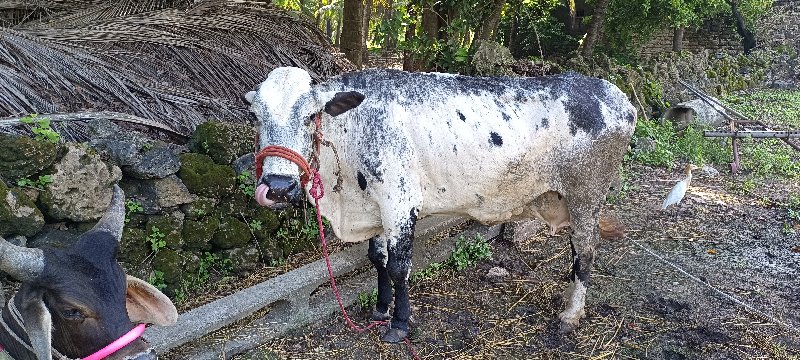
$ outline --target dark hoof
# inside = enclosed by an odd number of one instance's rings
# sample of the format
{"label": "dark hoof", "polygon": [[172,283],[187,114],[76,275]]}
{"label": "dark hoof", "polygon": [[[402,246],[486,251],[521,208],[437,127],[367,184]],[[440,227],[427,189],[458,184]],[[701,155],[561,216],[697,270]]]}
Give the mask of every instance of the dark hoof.
{"label": "dark hoof", "polygon": [[564,335],[571,333],[575,331],[577,327],[577,324],[572,324],[568,322],[563,321],[559,321],[559,334]]}
{"label": "dark hoof", "polygon": [[408,336],[408,332],[403,330],[390,328],[384,335],[381,340],[388,343],[398,343],[404,340]]}
{"label": "dark hoof", "polygon": [[388,321],[392,318],[388,311],[384,313],[379,312],[379,311],[373,309],[372,315],[371,316],[371,320],[376,321],[380,321],[385,322],[383,321]]}

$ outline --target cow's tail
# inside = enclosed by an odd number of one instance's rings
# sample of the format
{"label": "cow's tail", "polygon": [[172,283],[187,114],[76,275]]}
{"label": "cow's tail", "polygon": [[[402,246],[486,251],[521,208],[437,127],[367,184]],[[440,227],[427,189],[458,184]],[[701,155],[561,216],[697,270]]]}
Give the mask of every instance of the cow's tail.
{"label": "cow's tail", "polygon": [[616,216],[613,212],[602,212],[599,221],[600,238],[607,240],[621,239],[620,238],[624,237],[626,228]]}

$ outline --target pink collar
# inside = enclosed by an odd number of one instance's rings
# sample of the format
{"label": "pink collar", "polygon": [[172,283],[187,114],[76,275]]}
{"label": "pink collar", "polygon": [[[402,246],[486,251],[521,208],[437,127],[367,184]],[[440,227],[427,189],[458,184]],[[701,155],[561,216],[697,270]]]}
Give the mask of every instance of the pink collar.
{"label": "pink collar", "polygon": [[[146,324],[139,324],[128,332],[110,344],[81,360],[100,360],[110,355],[123,348],[140,337],[144,332],[146,328]],[[0,353],[4,351],[4,347],[0,343]]]}
{"label": "pink collar", "polygon": [[126,346],[140,337],[144,333],[146,326],[145,324],[139,324],[128,332],[110,344],[83,359],[84,360],[101,360]]}

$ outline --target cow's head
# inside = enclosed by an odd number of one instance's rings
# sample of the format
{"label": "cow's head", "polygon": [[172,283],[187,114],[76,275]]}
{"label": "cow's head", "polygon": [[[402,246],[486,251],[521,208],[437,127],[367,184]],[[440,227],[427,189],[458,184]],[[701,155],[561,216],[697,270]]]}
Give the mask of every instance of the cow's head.
{"label": "cow's head", "polygon": [[[23,339],[28,338],[34,355],[14,340],[0,327],[0,338],[13,357],[24,358],[51,359],[51,347],[69,358],[83,358],[110,344],[135,327],[134,323],[152,323],[160,325],[173,325],[177,319],[177,312],[171,301],[158,290],[140,279],[125,275],[116,260],[116,254],[124,223],[124,196],[121,189],[115,185],[111,204],[103,217],[92,229],[81,235],[71,247],[64,249],[44,248],[40,249],[15,246],[0,237],[0,269],[20,281],[22,285],[12,300],[23,320],[25,334],[16,334]],[[144,340],[138,339],[113,354],[107,359],[157,359],[155,353]],[[12,323],[17,333],[21,331],[6,308],[6,323]]]}
{"label": "cow's head", "polygon": [[[312,150],[313,120],[317,113],[323,112],[334,117],[358,106],[364,99],[364,95],[354,91],[345,92],[323,91],[311,88],[311,77],[305,70],[291,67],[282,67],[272,71],[264,82],[257,89],[246,94],[245,99],[250,105],[250,109],[258,118],[260,144],[261,148],[271,145],[283,146],[291,149],[308,159]],[[256,199],[260,205],[275,208],[285,207],[288,203],[297,203],[300,195],[299,172],[297,165],[283,158],[270,157],[263,160],[263,171],[256,190]]]}

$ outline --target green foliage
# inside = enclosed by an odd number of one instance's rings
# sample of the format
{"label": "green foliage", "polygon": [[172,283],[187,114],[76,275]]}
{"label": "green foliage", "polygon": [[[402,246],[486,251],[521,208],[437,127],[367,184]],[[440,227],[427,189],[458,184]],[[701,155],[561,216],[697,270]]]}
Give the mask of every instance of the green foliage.
{"label": "green foliage", "polygon": [[163,272],[158,270],[154,270],[151,274],[147,281],[152,285],[158,289],[162,291],[167,288],[167,286],[164,279],[164,274]]}
{"label": "green foliage", "polygon": [[126,200],[125,203],[126,212],[125,215],[124,223],[127,224],[131,221],[129,216],[130,214],[141,213],[143,210],[142,204],[137,201],[133,200]]}
{"label": "green foliage", "polygon": [[762,139],[758,140],[748,139],[741,139],[740,146],[740,158],[742,168],[752,170],[754,174],[766,177],[771,177],[778,176],[791,179],[795,179],[800,178],[800,160],[796,151],[785,145],[782,141],[775,139]]}
{"label": "green foliage", "polygon": [[759,120],[771,125],[778,126],[783,126],[800,129],[800,91],[792,91],[772,89],[759,89],[751,91],[730,94],[722,98],[724,102],[743,114],[753,119]]}
{"label": "green foliage", "polygon": [[41,175],[36,180],[32,180],[28,178],[22,178],[17,181],[17,186],[33,188],[41,191],[49,184],[53,182],[51,175]]}
{"label": "green foliage", "polygon": [[52,129],[50,119],[43,117],[38,117],[38,114],[31,114],[19,120],[20,122],[31,125],[31,130],[34,134],[36,140],[44,141],[52,143],[58,143],[60,140],[60,134],[56,132]]}
{"label": "green foliage", "polygon": [[237,182],[239,183],[239,187],[244,194],[248,197],[254,197],[255,187],[254,183],[255,181],[249,171],[244,171],[237,176]]}
{"label": "green foliage", "polygon": [[251,220],[249,223],[250,228],[254,231],[260,231],[262,228],[262,221],[253,219],[255,220]]}
{"label": "green foliage", "polygon": [[421,281],[430,280],[436,278],[447,266],[446,264],[437,262],[433,262],[423,269],[419,271],[413,273],[410,277],[410,282],[417,282]]}
{"label": "green foliage", "polygon": [[580,37],[569,34],[564,23],[552,16],[551,12],[556,8],[563,5],[558,0],[525,0],[519,6],[515,5],[510,6],[505,12],[498,29],[498,35],[496,41],[511,41],[506,44],[516,58],[524,58],[559,55],[564,55],[578,48]]}
{"label": "green foliage", "polygon": [[[666,121],[662,122],[649,119],[638,119],[634,137],[634,151],[632,155],[633,159],[647,165],[672,168],[677,162],[701,165],[709,163],[722,164],[730,162],[730,156],[728,148],[718,141],[703,137],[703,128],[696,126],[689,126],[681,133],[676,132],[671,122]],[[635,143],[644,139],[651,139],[654,143],[654,149],[644,149],[646,145]]]}
{"label": "green foliage", "polygon": [[476,234],[474,238],[470,240],[461,236],[457,239],[455,249],[450,258],[449,264],[459,271],[471,266],[480,261],[490,258],[492,254],[491,247],[481,234]]}
{"label": "green foliage", "polygon": [[448,268],[460,271],[465,269],[483,260],[490,258],[492,254],[491,246],[481,234],[477,234],[469,240],[462,235],[456,240],[455,248],[450,257],[443,263],[432,263],[422,270],[412,274],[409,280],[413,282],[432,279],[438,276],[443,270]]}
{"label": "green foliage", "polygon": [[374,289],[370,292],[363,292],[358,294],[357,299],[357,304],[363,309],[370,309],[376,305],[377,301],[377,289]]}
{"label": "green foliage", "polygon": [[165,247],[166,247],[166,242],[165,238],[166,236],[157,226],[152,226],[150,232],[147,237],[147,240],[150,244],[152,252],[157,252]]}

